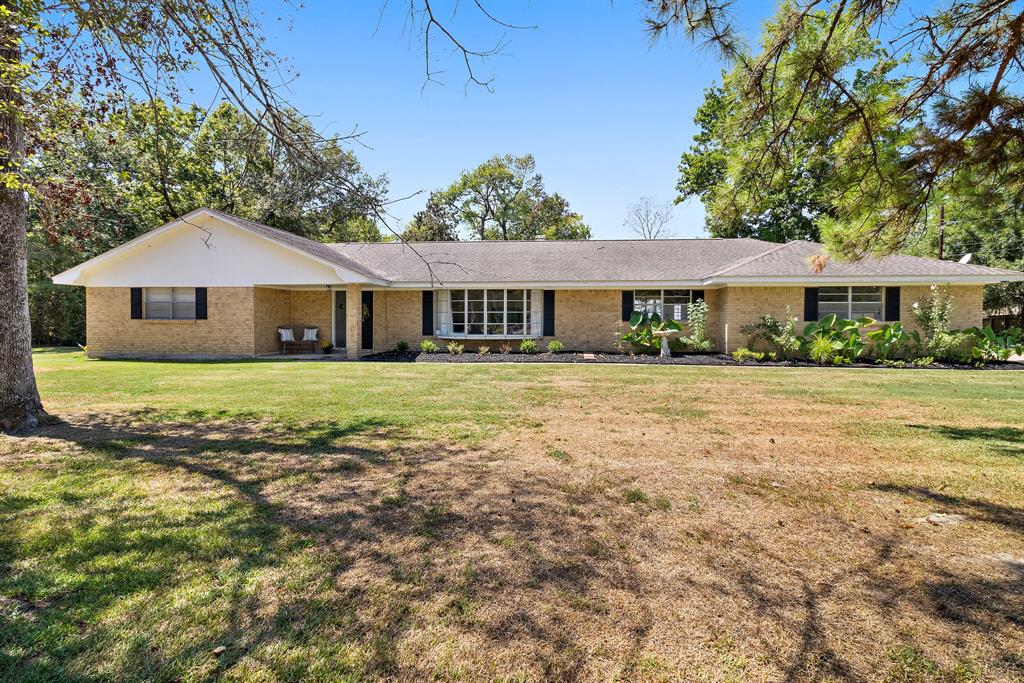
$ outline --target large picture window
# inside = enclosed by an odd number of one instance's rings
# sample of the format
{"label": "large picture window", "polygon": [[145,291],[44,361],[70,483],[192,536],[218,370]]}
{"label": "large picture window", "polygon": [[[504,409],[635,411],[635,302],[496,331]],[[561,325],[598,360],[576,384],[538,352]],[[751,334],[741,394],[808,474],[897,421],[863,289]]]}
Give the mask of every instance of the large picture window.
{"label": "large picture window", "polygon": [[196,320],[196,288],[145,288],[144,295],[143,317],[147,319],[168,320]]}
{"label": "large picture window", "polygon": [[877,320],[882,320],[884,316],[883,287],[879,286],[849,286],[847,287],[819,287],[818,292],[818,313],[819,319],[830,314],[834,314],[841,318],[856,319],[867,317]]}
{"label": "large picture window", "polygon": [[687,307],[693,300],[693,290],[634,290],[634,311],[641,312],[646,312],[648,316],[656,312],[661,318],[682,321],[687,321]]}
{"label": "large picture window", "polygon": [[449,291],[449,296],[452,334],[470,336],[516,337],[533,335],[531,317],[532,311],[530,289],[454,289]]}

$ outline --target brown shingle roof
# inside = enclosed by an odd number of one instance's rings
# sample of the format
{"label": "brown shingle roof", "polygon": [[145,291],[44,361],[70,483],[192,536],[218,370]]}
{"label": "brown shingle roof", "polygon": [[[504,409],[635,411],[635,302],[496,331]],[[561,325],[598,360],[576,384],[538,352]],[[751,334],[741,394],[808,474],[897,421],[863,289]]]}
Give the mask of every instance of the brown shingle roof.
{"label": "brown shingle roof", "polygon": [[822,245],[802,240],[781,244],[748,238],[724,239],[511,241],[345,243],[325,244],[215,210],[207,210],[259,234],[365,276],[400,284],[519,283],[572,282],[587,283],[704,281],[708,284],[740,279],[795,278],[826,281],[835,277],[884,278],[922,277],[935,279],[969,277],[998,279],[1024,279],[1020,272],[921,257],[898,255],[847,262],[829,259],[821,273],[811,272],[810,257],[825,253]]}
{"label": "brown shingle roof", "polygon": [[686,239],[682,240],[591,240],[569,241],[480,241],[403,243],[343,243],[329,245],[342,254],[365,265],[385,278],[397,282],[430,282],[432,270],[435,279],[445,283],[476,282],[625,282],[698,280],[740,259],[760,254],[778,245],[753,239]]}
{"label": "brown shingle roof", "polygon": [[937,277],[1022,275],[1013,271],[982,266],[914,256],[897,255],[846,262],[828,259],[824,268],[820,273],[811,273],[810,260],[813,256],[826,254],[821,244],[804,241],[794,241],[755,257],[732,265],[715,275],[728,278],[749,277],[819,277],[823,278],[842,277],[899,277],[904,276]]}

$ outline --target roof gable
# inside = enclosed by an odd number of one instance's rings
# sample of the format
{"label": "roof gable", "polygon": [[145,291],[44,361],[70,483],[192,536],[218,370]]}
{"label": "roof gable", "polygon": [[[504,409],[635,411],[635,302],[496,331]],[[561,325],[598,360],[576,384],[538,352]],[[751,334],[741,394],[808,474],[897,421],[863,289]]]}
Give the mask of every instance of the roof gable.
{"label": "roof gable", "polygon": [[382,283],[380,279],[366,274],[368,270],[329,250],[314,253],[302,243],[319,244],[296,236],[298,242],[282,237],[277,230],[207,209],[199,209],[54,277],[54,283],[93,286],[229,286],[335,284],[347,282],[365,282]]}

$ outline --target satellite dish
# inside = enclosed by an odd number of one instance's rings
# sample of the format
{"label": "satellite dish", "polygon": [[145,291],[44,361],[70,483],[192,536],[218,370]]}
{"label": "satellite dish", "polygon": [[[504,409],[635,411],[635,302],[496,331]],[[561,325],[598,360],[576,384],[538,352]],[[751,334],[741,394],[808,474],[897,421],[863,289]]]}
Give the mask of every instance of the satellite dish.
{"label": "satellite dish", "polygon": [[964,264],[966,264],[970,262],[972,258],[972,253],[966,253],[959,261],[959,263]]}

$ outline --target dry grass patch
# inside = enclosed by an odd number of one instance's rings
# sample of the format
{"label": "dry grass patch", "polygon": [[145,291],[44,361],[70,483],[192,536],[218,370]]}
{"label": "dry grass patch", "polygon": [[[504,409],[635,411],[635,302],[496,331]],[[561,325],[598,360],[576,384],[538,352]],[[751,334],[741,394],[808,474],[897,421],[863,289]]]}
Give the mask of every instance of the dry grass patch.
{"label": "dry grass patch", "polygon": [[[949,398],[948,386],[876,386],[876,401],[842,399],[854,386],[882,382],[873,374],[644,370],[649,392],[637,401],[637,368],[545,368],[490,375],[493,397],[515,384],[520,411],[483,417],[490,436],[465,440],[432,422],[471,411],[409,415],[405,407],[345,418],[276,421],[265,413],[242,419],[189,422],[146,413],[81,412],[31,438],[0,442],[0,679],[235,680],[756,680],[998,681],[1024,678],[1024,463],[1020,414]],[[408,368],[398,384],[375,365],[377,389],[408,407]],[[1002,391],[1011,409],[1024,404],[1022,388],[987,377],[978,392]],[[917,521],[934,511],[964,515],[963,522],[943,526]],[[549,372],[553,380],[534,402],[532,391]],[[820,392],[820,376],[847,385]],[[963,392],[972,390],[957,374],[944,373]],[[897,383],[920,374],[880,373]]]}

